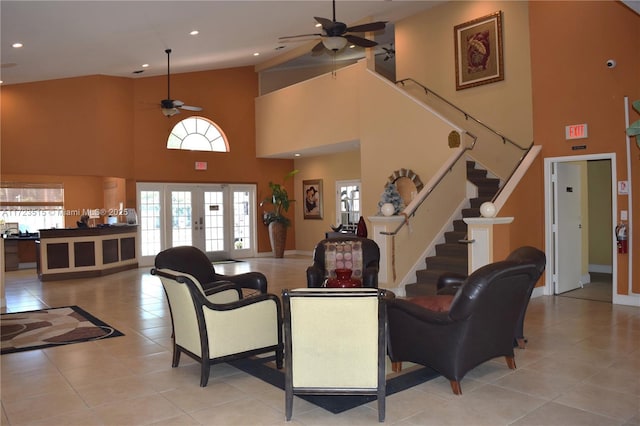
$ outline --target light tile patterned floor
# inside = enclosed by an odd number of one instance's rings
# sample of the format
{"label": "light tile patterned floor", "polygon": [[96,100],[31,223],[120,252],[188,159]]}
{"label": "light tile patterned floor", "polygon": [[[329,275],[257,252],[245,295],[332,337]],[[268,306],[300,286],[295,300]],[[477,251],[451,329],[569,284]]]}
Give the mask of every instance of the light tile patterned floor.
{"label": "light tile patterned floor", "polygon": [[[225,364],[214,366],[208,387],[199,388],[199,366],[184,355],[180,368],[171,369],[170,318],[161,285],[146,267],[100,278],[41,283],[32,269],[6,274],[7,311],[19,311],[58,306],[77,305],[125,333],[123,337],[1,356],[1,425],[233,425],[284,424],[284,392]],[[509,370],[502,360],[490,361],[469,372],[462,382],[463,396],[452,395],[447,380],[439,378],[387,398],[387,425],[640,425],[640,309],[572,298],[545,296],[531,300],[524,329],[530,343],[526,350],[516,350],[517,370]],[[305,286],[305,268],[311,263],[308,256],[289,256],[282,259],[261,258],[233,264],[216,265],[217,272],[236,273],[255,269],[268,275],[270,292],[280,294],[282,289]],[[336,415],[296,398],[292,425],[377,424],[376,402]]]}

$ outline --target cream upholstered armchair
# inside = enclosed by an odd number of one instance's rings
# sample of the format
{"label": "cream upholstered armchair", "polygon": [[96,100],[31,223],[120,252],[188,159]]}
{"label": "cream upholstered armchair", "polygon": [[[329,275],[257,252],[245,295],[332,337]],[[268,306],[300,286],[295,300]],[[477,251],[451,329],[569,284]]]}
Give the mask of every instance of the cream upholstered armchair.
{"label": "cream upholstered armchair", "polygon": [[285,335],[285,401],[286,421],[291,419],[293,408],[293,397],[297,394],[326,394],[339,395],[356,394],[377,396],[379,421],[385,421],[385,392],[386,310],[384,298],[393,298],[393,293],[371,288],[337,289],[305,288],[283,291]]}
{"label": "cream upholstered armchair", "polygon": [[171,313],[173,332],[173,354],[172,367],[177,367],[183,352],[201,363],[201,373],[200,386],[205,387],[208,382],[211,364],[261,353],[275,351],[277,368],[282,368],[283,358],[281,303],[277,296],[272,294],[258,294],[243,298],[242,287],[233,283],[218,283],[215,288],[209,289],[206,295],[200,283],[194,276],[169,269],[154,269],[150,273],[159,277],[163,285]]}

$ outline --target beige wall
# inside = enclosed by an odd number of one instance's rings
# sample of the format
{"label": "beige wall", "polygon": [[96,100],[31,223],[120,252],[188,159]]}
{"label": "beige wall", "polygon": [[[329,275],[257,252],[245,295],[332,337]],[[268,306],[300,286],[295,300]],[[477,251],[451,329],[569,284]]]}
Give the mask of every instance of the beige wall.
{"label": "beige wall", "polygon": [[594,265],[612,268],[612,237],[609,231],[612,227],[611,214],[611,198],[609,195],[611,191],[611,165],[609,161],[588,161],[588,178],[589,220],[588,232],[589,238],[589,264]]}
{"label": "beige wall", "polygon": [[[396,55],[397,79],[413,78],[502,133],[525,146],[529,145],[533,138],[531,76],[531,63],[529,45],[529,26],[528,3],[523,1],[452,1],[396,23]],[[504,60],[505,80],[499,82],[457,91],[455,81],[454,26],[490,14],[502,10],[503,22]]]}
{"label": "beige wall", "polygon": [[295,159],[295,168],[301,171],[296,175],[293,195],[296,200],[296,204],[302,203],[304,199],[303,188],[303,181],[321,179],[323,187],[323,219],[303,219],[303,205],[299,205],[295,212],[296,224],[296,249],[305,252],[311,252],[318,241],[324,238],[326,232],[331,231],[330,225],[337,225],[336,212],[336,181],[345,180],[355,180],[360,179],[360,154],[358,150],[337,154]]}

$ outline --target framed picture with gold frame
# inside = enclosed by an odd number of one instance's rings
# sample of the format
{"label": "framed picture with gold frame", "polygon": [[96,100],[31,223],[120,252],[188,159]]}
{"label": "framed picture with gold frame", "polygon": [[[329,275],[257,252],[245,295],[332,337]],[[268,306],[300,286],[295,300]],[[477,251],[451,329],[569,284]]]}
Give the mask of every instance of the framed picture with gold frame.
{"label": "framed picture with gold frame", "polygon": [[304,219],[323,219],[323,213],[322,202],[323,200],[322,179],[317,179],[313,180],[303,180],[303,215]]}
{"label": "framed picture with gold frame", "polygon": [[502,37],[502,11],[491,14],[454,26],[456,90],[460,90],[504,80],[503,46]]}

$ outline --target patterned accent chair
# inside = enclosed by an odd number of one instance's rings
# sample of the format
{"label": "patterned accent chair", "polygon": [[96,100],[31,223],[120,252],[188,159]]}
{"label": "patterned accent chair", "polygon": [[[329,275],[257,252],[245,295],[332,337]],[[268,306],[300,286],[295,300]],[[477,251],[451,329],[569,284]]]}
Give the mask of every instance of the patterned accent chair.
{"label": "patterned accent chair", "polygon": [[[313,264],[306,269],[307,279],[307,287],[312,288],[323,287],[326,279],[335,277],[335,268],[342,268],[352,269],[354,278],[362,279],[362,287],[378,288],[378,278],[380,255],[379,247],[373,240],[354,236],[330,238],[322,240],[316,245],[313,255]],[[342,257],[346,252],[350,259]]]}

